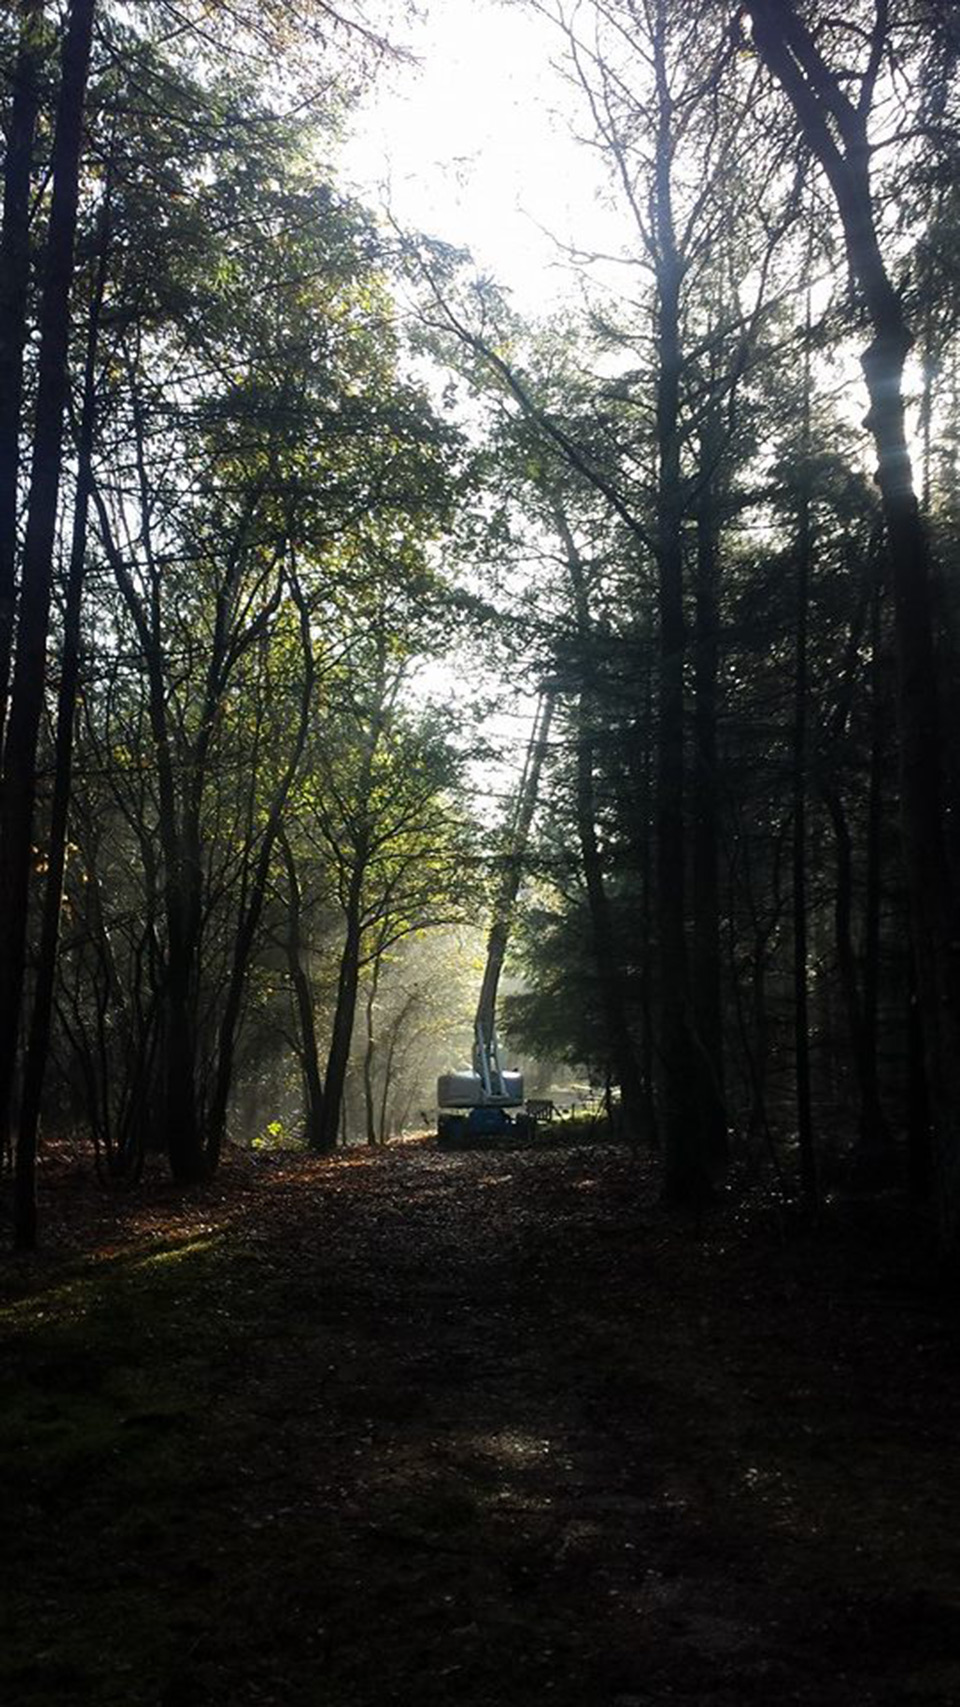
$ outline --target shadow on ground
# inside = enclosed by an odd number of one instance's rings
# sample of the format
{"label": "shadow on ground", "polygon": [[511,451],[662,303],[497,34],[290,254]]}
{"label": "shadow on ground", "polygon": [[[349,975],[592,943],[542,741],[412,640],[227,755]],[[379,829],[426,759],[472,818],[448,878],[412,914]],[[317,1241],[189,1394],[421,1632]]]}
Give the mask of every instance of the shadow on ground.
{"label": "shadow on ground", "polygon": [[960,1582],[954,1441],[960,1408],[952,1323],[887,1260],[880,1276],[874,1238],[784,1246],[764,1221],[726,1204],[699,1230],[665,1219],[642,1167],[610,1146],[447,1155],[412,1146],[345,1162],[234,1163],[215,1190],[177,1211],[162,1189],[152,1218],[100,1202],[93,1249],[15,1272],[18,1296],[4,1314],[0,1463],[9,1563],[0,1698],[22,1707],[99,1703],[120,1707],[373,1707],[373,1703],[515,1707],[542,1700],[568,1707],[739,1707],[739,1703],[880,1704],[960,1702]]}

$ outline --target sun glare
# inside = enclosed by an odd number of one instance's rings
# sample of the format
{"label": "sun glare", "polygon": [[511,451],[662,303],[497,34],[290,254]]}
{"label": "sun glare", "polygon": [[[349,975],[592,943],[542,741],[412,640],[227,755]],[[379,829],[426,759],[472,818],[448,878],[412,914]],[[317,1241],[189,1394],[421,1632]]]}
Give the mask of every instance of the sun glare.
{"label": "sun glare", "polygon": [[442,0],[413,29],[408,43],[421,65],[417,72],[403,67],[377,85],[359,109],[344,161],[347,174],[366,197],[380,197],[402,224],[469,249],[478,265],[511,291],[518,308],[527,313],[542,312],[571,290],[564,252],[572,243],[599,248],[615,240],[613,219],[602,207],[603,178],[593,155],[570,132],[570,98],[549,56],[549,37],[541,19],[500,5]]}

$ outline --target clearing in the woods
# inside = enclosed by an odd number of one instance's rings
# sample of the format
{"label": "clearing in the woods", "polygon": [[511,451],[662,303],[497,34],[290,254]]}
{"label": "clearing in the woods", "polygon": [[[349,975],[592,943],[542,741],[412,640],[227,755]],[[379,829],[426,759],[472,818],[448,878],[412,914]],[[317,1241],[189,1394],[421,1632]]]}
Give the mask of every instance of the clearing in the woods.
{"label": "clearing in the woods", "polygon": [[211,1187],[186,1201],[158,1178],[124,1200],[101,1195],[87,1171],[60,1157],[46,1225],[49,1255],[4,1267],[1,1511],[6,1565],[0,1699],[14,1707],[101,1703],[125,1707],[370,1707],[374,1705],[622,1707],[960,1703],[960,1538],[958,1534],[956,1333],[899,1233],[896,1210],[834,1208],[816,1240],[785,1231],[770,1210],[728,1201],[695,1226],[666,1218],[642,1163],[607,1145],[447,1155],[417,1144],[325,1162],[298,1157],[232,1157]]}

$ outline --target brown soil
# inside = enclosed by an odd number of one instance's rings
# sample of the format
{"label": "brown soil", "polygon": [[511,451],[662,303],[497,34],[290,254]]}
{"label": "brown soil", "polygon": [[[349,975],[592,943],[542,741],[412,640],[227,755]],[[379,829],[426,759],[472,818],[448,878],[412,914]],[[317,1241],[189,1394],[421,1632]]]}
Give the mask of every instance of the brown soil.
{"label": "brown soil", "polygon": [[215,1184],[187,1201],[158,1177],[127,1200],[102,1196],[84,1166],[48,1165],[45,1256],[6,1264],[0,1462],[9,1631],[0,1650],[0,1698],[16,1707],[98,1702],[115,1707],[369,1707],[386,1702],[421,1707],[721,1707],[802,1702],[812,1707],[960,1703],[960,1545],[957,1456],[960,1397],[955,1324],[919,1277],[919,1258],[898,1204],[835,1206],[816,1239],[784,1231],[769,1208],[730,1198],[696,1226],[669,1219],[656,1205],[652,1172],[605,1145],[445,1155],[419,1144],[331,1160],[231,1157]]}

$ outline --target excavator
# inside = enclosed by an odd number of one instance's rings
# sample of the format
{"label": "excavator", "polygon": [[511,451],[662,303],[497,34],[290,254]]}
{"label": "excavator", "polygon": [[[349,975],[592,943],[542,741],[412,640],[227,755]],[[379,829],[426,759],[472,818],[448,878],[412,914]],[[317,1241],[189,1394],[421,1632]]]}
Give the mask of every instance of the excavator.
{"label": "excavator", "polygon": [[554,708],[556,689],[546,682],[540,692],[534,724],[508,830],[507,853],[495,899],[484,970],[474,1024],[472,1067],[439,1075],[437,1086],[439,1148],[457,1149],[476,1143],[514,1137],[522,1140],[535,1134],[536,1120],[525,1105],[522,1073],[502,1067],[495,1024],[497,993],[518,894]]}

